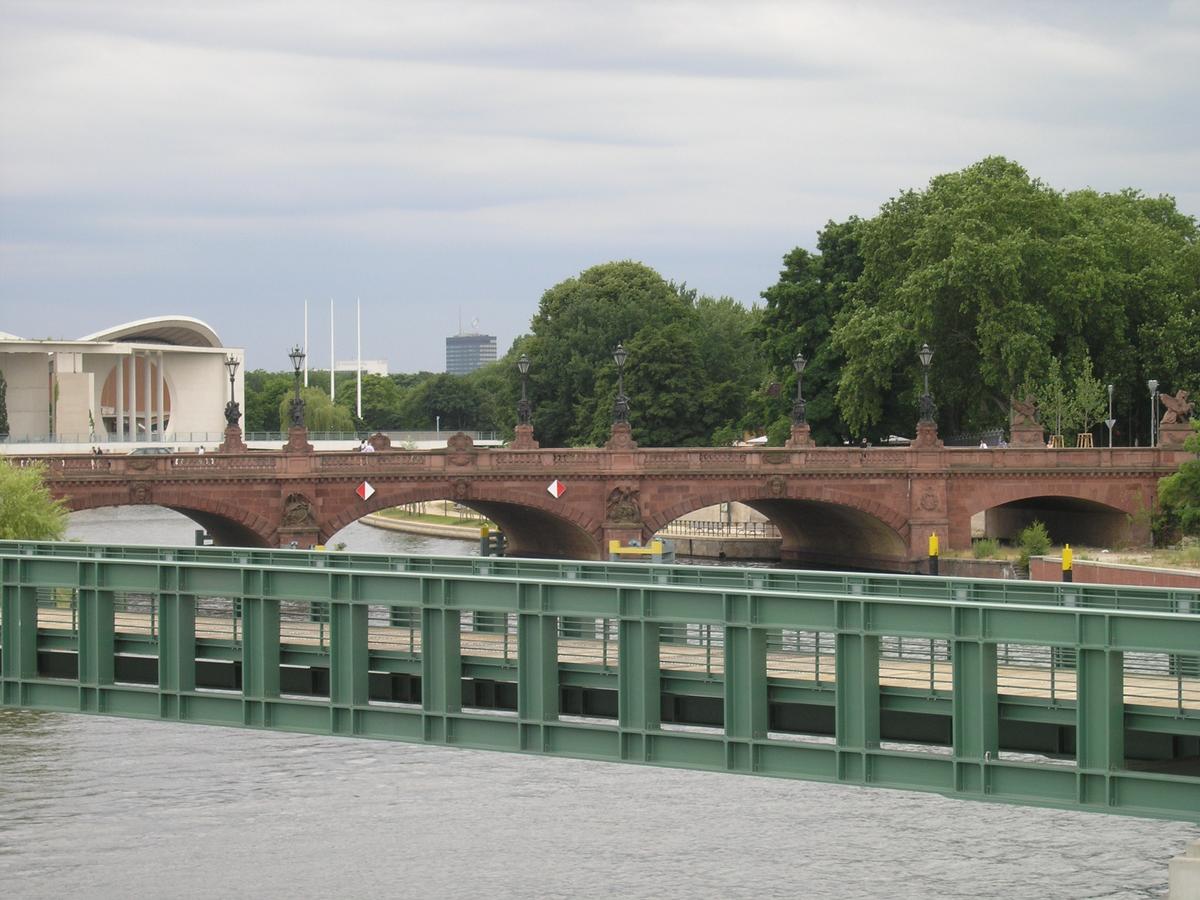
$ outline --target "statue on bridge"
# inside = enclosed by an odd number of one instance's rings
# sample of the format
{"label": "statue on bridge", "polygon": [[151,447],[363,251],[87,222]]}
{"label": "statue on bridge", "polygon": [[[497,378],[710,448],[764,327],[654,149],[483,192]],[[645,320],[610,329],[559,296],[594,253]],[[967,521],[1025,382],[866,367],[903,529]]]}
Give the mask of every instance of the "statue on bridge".
{"label": "statue on bridge", "polygon": [[1160,424],[1167,425],[1185,423],[1189,420],[1194,409],[1194,402],[1188,400],[1188,391],[1180,390],[1173,396],[1164,393],[1159,395],[1160,401],[1166,409]]}
{"label": "statue on bridge", "polygon": [[238,403],[232,399],[226,403],[224,413],[228,427],[238,427],[241,416],[240,407]]}
{"label": "statue on bridge", "polygon": [[1031,425],[1037,424],[1036,416],[1037,412],[1036,400],[1033,395],[1027,393],[1024,400],[1011,399],[1011,415],[1010,424],[1014,426]]}
{"label": "statue on bridge", "polygon": [[303,399],[298,396],[289,401],[289,414],[291,427],[296,428],[304,427],[304,416],[305,404]]}

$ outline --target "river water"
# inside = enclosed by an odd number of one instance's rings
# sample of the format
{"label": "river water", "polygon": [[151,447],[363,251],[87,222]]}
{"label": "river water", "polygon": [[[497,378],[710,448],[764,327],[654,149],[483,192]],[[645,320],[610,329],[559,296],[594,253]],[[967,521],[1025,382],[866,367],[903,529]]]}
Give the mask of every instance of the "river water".
{"label": "river water", "polygon": [[[400,744],[0,709],[0,893],[6,897],[345,897],[918,898],[1145,898],[1165,895],[1167,860],[1200,834],[1200,828],[1178,823],[958,801],[922,794]],[[167,510],[126,508],[73,514],[70,536],[90,542],[191,544],[195,525]],[[357,551],[475,553],[475,544],[417,537],[352,525],[335,538]]]}

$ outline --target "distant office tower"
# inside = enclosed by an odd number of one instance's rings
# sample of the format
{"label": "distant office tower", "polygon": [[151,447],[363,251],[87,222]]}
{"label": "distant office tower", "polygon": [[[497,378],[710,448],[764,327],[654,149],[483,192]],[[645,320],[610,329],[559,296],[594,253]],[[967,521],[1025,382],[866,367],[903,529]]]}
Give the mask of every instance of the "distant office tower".
{"label": "distant office tower", "polygon": [[492,335],[459,333],[460,334],[446,338],[446,373],[451,374],[468,374],[487,364],[497,360],[497,338]]}

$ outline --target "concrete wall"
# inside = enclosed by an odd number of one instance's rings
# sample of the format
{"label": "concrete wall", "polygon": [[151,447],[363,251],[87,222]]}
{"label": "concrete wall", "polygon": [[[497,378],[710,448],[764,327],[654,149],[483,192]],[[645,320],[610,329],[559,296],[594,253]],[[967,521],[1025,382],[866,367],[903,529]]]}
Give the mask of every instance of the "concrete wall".
{"label": "concrete wall", "polygon": [[[166,378],[172,398],[172,413],[164,439],[169,442],[174,436],[197,432],[222,433],[225,427],[224,407],[228,397],[228,378],[224,363],[225,351],[209,353],[172,353],[168,351],[164,355]],[[244,395],[241,389],[243,368],[239,368],[235,394],[244,411]]]}
{"label": "concrete wall", "polygon": [[6,398],[10,435],[46,435],[49,431],[50,382],[49,377],[49,358],[46,352],[0,352],[0,371],[4,372],[7,385]]}
{"label": "concrete wall", "polygon": [[58,397],[54,407],[55,417],[55,434],[60,435],[89,435],[94,430],[90,424],[89,413],[92,413],[92,420],[97,420],[95,405],[94,375],[86,372],[65,372],[56,375],[56,383],[58,390]]}
{"label": "concrete wall", "polygon": [[[1200,571],[1103,563],[1075,559],[1072,566],[1073,580],[1079,583],[1087,583],[1178,588],[1200,590]],[[1030,559],[1030,580],[1062,581],[1062,557],[1035,557]]]}

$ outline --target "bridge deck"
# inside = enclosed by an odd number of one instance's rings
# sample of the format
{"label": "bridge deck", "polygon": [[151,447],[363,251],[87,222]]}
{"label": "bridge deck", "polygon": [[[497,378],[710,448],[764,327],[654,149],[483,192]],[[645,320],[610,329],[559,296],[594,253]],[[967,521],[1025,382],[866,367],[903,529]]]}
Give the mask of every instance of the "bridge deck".
{"label": "bridge deck", "polygon": [[[1125,704],[1200,712],[1200,678],[1166,674],[1152,675],[1126,671],[1123,678]],[[997,665],[998,694],[1058,701],[1074,701],[1077,695],[1075,670],[1067,667]],[[953,663],[926,657],[920,660],[880,656],[879,680],[880,686],[947,692],[953,691]],[[770,677],[835,685],[836,658],[833,654],[767,650],[766,671]],[[669,643],[660,646],[660,669],[724,676],[724,647],[701,639],[691,644]],[[616,671],[618,664],[615,640],[558,637],[557,656],[559,664],[589,665]],[[517,661],[517,633],[499,633],[464,629],[460,634],[462,656]],[[420,629],[394,626],[371,626],[366,630],[369,650],[420,655],[422,642]],[[330,638],[328,623],[292,620],[281,622],[280,634],[281,646],[328,648]],[[241,633],[239,620],[226,617],[196,616],[196,636],[207,640],[239,641]],[[150,613],[115,612],[115,631],[123,634],[157,636],[159,623]],[[72,609],[41,608],[38,614],[38,629],[73,632],[77,621]]]}

